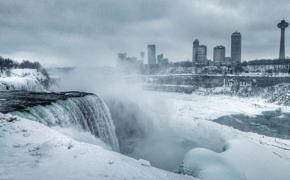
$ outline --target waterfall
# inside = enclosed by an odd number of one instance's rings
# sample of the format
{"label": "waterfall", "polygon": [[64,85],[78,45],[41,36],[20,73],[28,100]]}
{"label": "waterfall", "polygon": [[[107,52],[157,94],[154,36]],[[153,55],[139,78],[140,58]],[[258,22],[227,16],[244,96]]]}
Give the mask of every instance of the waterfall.
{"label": "waterfall", "polygon": [[95,95],[88,95],[83,97],[79,97],[69,98],[65,100],[60,100],[53,102],[49,105],[43,106],[40,105],[32,107],[27,108],[23,111],[15,111],[11,113],[11,114],[36,121],[40,122],[48,126],[71,127],[83,130],[88,131],[92,134],[102,139],[107,144],[111,145],[112,149],[119,152],[119,147],[118,140],[115,133],[115,128],[108,108],[104,102],[101,98]]}
{"label": "waterfall", "polygon": [[14,90],[18,90],[33,91],[42,92],[40,91],[45,91],[46,88],[36,79],[23,77],[6,77],[4,78],[0,78],[0,89],[1,91]]}

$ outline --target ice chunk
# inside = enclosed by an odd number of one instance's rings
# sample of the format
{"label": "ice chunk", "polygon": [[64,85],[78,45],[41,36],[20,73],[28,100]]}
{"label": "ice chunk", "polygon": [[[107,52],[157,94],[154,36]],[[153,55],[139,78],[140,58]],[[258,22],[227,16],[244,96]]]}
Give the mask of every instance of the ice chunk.
{"label": "ice chunk", "polygon": [[143,159],[139,159],[138,162],[143,166],[150,167],[151,165],[149,161]]}

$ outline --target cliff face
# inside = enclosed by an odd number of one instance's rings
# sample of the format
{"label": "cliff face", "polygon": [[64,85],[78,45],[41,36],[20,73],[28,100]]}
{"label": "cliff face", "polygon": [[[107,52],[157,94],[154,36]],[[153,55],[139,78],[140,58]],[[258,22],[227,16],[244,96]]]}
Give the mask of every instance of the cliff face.
{"label": "cliff face", "polygon": [[166,75],[164,76],[152,76],[144,78],[144,89],[150,90],[175,92],[190,93],[195,92],[199,94],[206,95],[224,94],[225,95],[234,95],[243,97],[258,96],[263,98],[270,102],[277,103],[283,105],[290,105],[290,76],[278,77],[254,76],[221,76],[199,75],[172,75],[168,76]]}
{"label": "cliff face", "polygon": [[226,76],[220,75],[159,75],[161,76],[155,75],[157,76],[147,76],[143,79],[146,84],[157,85],[155,84],[162,85],[190,85],[194,87],[211,88],[217,87],[237,85],[240,86],[244,86],[248,85],[256,87],[267,87],[283,83],[290,83],[290,76],[242,76],[230,75]]}

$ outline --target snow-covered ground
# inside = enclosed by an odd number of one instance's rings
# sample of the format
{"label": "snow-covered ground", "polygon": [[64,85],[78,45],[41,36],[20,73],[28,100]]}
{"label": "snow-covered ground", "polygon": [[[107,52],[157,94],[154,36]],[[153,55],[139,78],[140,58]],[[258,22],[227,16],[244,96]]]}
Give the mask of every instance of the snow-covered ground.
{"label": "snow-covered ground", "polygon": [[171,179],[194,179],[193,177],[180,175],[152,167],[146,160],[136,160],[114,152],[107,150],[100,146],[76,141],[60,133],[37,122],[21,118],[13,119],[10,123],[11,118],[1,114],[0,121],[0,180],[23,180],[42,179],[65,180],[114,179],[142,179],[146,180],[153,179],[157,180],[162,179],[166,180]]}
{"label": "snow-covered ground", "polygon": [[10,71],[8,75],[5,71],[5,74],[4,72],[0,74],[0,90],[20,90],[39,91],[45,91],[46,88],[44,86],[41,82],[45,81],[46,77],[40,72],[39,72],[35,69],[10,69]]}

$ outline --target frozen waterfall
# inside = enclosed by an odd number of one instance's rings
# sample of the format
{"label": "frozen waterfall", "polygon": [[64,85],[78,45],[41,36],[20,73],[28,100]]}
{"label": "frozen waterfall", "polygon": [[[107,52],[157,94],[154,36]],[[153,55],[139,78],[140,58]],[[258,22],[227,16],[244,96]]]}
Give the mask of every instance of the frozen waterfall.
{"label": "frozen waterfall", "polygon": [[95,136],[100,137],[103,141],[111,146],[114,151],[119,151],[119,147],[118,140],[115,133],[115,128],[108,108],[102,99],[95,95],[88,95],[83,97],[77,97],[69,98],[65,100],[57,100],[57,101],[45,106],[41,105],[36,106],[27,108],[23,111],[15,111],[10,114],[12,114],[29,119],[40,122],[48,126],[72,127],[83,130],[88,131]]}
{"label": "frozen waterfall", "polygon": [[5,78],[0,78],[0,89],[1,91],[14,90],[21,90],[30,91],[34,91],[38,92],[45,91],[46,88],[36,79],[23,77],[7,77]]}

